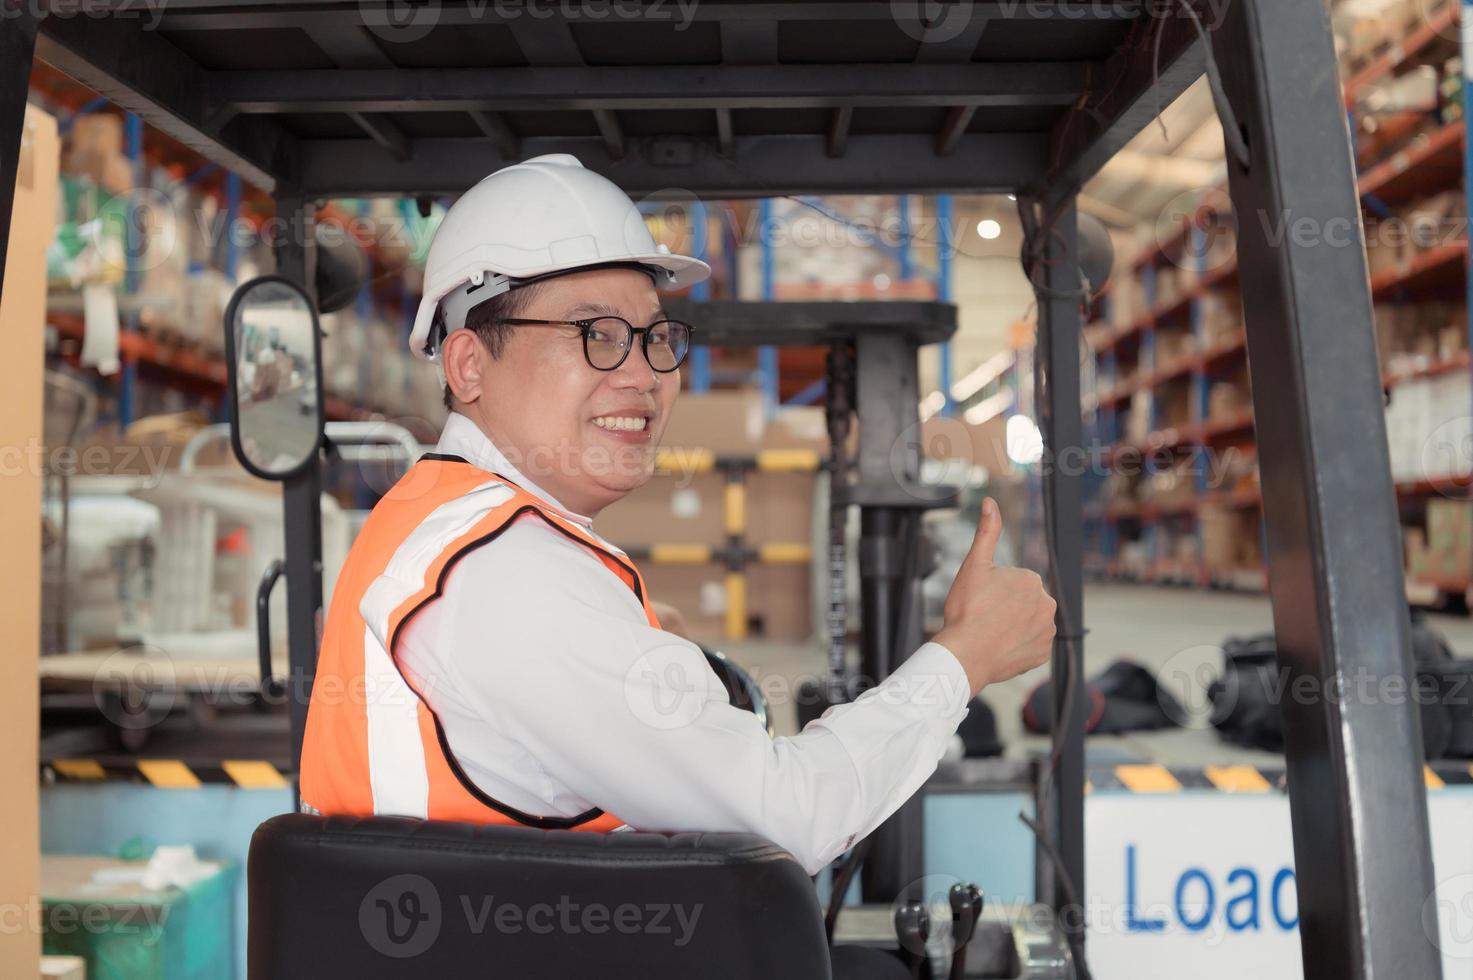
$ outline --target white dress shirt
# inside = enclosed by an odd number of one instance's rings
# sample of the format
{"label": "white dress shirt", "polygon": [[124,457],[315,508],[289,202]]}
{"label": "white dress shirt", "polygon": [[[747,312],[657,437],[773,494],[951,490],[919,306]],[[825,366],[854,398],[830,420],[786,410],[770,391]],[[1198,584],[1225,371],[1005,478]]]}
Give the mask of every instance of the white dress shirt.
{"label": "white dress shirt", "polygon": [[[635,594],[589,550],[530,515],[455,564],[440,598],[411,619],[398,644],[398,662],[440,720],[450,748],[469,779],[484,793],[529,815],[570,817],[598,806],[640,831],[749,831],[787,848],[812,875],[870,832],[919,789],[945,752],[971,697],[966,673],[951,652],[935,642],[922,645],[891,677],[850,704],[832,708],[796,736],[771,738],[750,712],[735,708],[696,645],[650,626]],[[470,419],[452,413],[436,449],[506,477],[591,528],[589,519],[572,514],[519,473]]]}

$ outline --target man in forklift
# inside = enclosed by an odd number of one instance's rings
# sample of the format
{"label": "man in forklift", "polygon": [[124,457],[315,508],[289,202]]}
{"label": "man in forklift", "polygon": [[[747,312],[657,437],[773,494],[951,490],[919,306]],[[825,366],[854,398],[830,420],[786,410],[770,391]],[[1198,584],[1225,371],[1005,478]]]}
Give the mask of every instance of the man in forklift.
{"label": "man in forklift", "polygon": [[[855,702],[832,708],[795,736],[771,737],[754,715],[734,707],[697,645],[663,629],[633,564],[591,526],[599,511],[646,483],[681,384],[678,372],[697,329],[665,316],[655,288],[687,286],[710,275],[706,263],[657,247],[633,203],[616,185],[565,155],[549,155],[499,170],[470,189],[447,213],[429,252],[423,302],[409,343],[442,369],[450,415],[437,446],[385,495],[366,521],[340,574],[323,634],[301,765],[302,808],[322,814],[378,814],[595,831],[726,831],[758,834],[786,848],[812,875],[868,834],[913,795],[934,770],[977,691],[1042,664],[1051,653],[1055,605],[1035,573],[992,563],[1002,520],[988,500],[974,542],[945,603],[944,628]],[[853,964],[841,953],[834,972],[851,976],[899,964]]]}

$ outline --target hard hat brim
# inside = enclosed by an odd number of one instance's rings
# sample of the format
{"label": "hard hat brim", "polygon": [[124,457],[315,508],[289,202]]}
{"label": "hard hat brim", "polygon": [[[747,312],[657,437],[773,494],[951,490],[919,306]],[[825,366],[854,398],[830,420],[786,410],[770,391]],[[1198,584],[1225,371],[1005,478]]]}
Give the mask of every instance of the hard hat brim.
{"label": "hard hat brim", "polygon": [[[685,288],[708,279],[712,268],[701,259],[667,252],[650,252],[619,257],[616,262],[611,263],[607,258],[592,258],[588,261],[537,269],[520,270],[512,279],[517,280],[544,278],[613,264],[624,265],[642,265],[666,274],[662,277],[657,277],[656,288],[662,291]],[[413,355],[429,362],[437,360],[438,350],[427,350],[436,311],[444,297],[471,280],[466,279],[435,295],[422,296],[409,340],[409,347]]]}

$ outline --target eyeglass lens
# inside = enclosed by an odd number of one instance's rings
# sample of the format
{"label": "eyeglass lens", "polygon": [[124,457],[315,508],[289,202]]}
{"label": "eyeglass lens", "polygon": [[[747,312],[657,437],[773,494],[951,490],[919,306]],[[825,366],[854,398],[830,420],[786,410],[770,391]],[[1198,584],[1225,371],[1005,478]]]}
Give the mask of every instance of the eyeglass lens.
{"label": "eyeglass lens", "polygon": [[[599,370],[612,370],[622,363],[634,338],[634,327],[619,317],[603,317],[591,320],[585,333],[585,351],[590,364]],[[691,328],[681,321],[665,320],[652,324],[642,332],[645,356],[653,369],[660,372],[673,372],[683,361],[689,349]]]}

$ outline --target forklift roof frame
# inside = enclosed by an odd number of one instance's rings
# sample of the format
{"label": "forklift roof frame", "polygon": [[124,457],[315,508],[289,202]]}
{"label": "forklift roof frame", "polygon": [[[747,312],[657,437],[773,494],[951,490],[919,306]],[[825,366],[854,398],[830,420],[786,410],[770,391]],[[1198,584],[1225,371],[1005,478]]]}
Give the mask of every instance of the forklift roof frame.
{"label": "forklift roof frame", "polygon": [[[644,0],[495,0],[397,5],[391,0],[177,0],[141,7],[130,0],[6,0],[0,24],[0,174],[15,174],[33,54],[276,197],[280,211],[310,221],[313,200],[333,196],[457,194],[499,165],[545,152],[571,152],[636,196],[686,192],[704,198],[853,193],[1014,192],[1047,215],[1039,264],[1041,424],[1055,472],[1045,491],[1061,611],[1082,617],[1080,476],[1061,463],[1082,446],[1075,196],[1083,182],[1202,73],[1213,53],[1249,156],[1228,164],[1238,238],[1254,405],[1259,450],[1271,596],[1281,665],[1315,693],[1283,704],[1304,970],[1307,979],[1440,977],[1440,956],[1420,917],[1433,886],[1419,728],[1411,704],[1335,696],[1347,679],[1407,674],[1408,624],[1364,250],[1274,233],[1286,217],[1326,225],[1359,214],[1349,137],[1326,15],[1319,0],[1113,0],[972,0],[943,4],[897,0],[701,0],[688,6]],[[1062,737],[1053,821],[1056,846],[1078,882],[1083,878],[1083,710]],[[305,238],[279,249],[280,271],[311,283],[312,249]],[[1081,627],[1062,620],[1053,671],[1082,664]],[[0,179],[0,261],[8,238],[13,185]],[[306,502],[296,517],[288,484],[288,519],[316,523]],[[291,644],[316,635],[294,625]]]}

